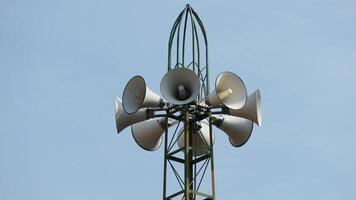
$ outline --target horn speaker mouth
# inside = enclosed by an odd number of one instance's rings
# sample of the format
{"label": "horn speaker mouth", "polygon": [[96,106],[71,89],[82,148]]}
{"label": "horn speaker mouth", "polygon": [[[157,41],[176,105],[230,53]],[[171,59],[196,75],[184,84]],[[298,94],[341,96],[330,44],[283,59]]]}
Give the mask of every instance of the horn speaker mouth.
{"label": "horn speaker mouth", "polygon": [[246,102],[247,97],[247,93],[245,85],[239,76],[231,72],[221,72],[216,79],[215,84],[216,89],[215,90],[216,94],[221,102],[229,108],[232,109],[238,109],[242,107],[243,107]]}
{"label": "horn speaker mouth", "polygon": [[185,68],[178,68],[171,70],[165,74],[161,81],[160,87],[161,93],[164,99],[165,99],[170,103],[177,105],[181,105],[190,103],[197,99],[200,91],[200,80],[196,74],[192,70]]}
{"label": "horn speaker mouth", "polygon": [[256,92],[256,103],[257,115],[257,119],[258,123],[257,121],[258,126],[261,126],[262,122],[262,114],[261,101],[261,97],[259,89],[257,89]]}
{"label": "horn speaker mouth", "polygon": [[250,131],[248,135],[248,136],[244,142],[237,145],[233,143],[232,139],[231,138],[230,136],[229,138],[230,144],[235,147],[240,147],[246,144],[249,140],[251,136],[253,131],[253,126],[254,128],[253,123],[250,123],[251,125]]}
{"label": "horn speaker mouth", "polygon": [[[161,146],[162,142],[162,135],[157,142],[154,147],[148,147],[140,143],[143,142],[139,140],[134,133],[135,133],[134,127],[132,124],[131,128],[131,132],[134,139],[138,146],[139,146],[143,149],[147,151],[154,151],[156,150]],[[159,123],[160,122],[156,119],[151,119],[148,121],[156,122],[158,126],[160,126]],[[148,122],[147,120],[146,122]]]}
{"label": "horn speaker mouth", "polygon": [[141,76],[137,75],[130,79],[126,86],[125,87],[123,95],[123,103],[122,105],[125,112],[130,114],[134,113],[139,109],[143,102],[145,98],[146,94],[146,84],[144,78]]}

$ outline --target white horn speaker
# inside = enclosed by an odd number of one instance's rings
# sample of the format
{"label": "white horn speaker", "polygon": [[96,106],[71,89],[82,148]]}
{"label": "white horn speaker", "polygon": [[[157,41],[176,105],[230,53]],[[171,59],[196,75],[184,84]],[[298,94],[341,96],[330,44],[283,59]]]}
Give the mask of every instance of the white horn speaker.
{"label": "white horn speaker", "polygon": [[146,85],[144,78],[140,76],[133,76],[135,77],[131,78],[125,87],[123,95],[123,108],[126,112],[131,114],[136,112],[139,109],[143,107],[159,107],[164,106],[165,102],[160,96],[150,90]]}
{"label": "white horn speaker", "polygon": [[219,74],[216,80],[215,85],[215,89],[208,97],[206,101],[207,104],[210,105],[215,106],[219,106],[223,105],[231,109],[240,109],[245,104],[247,95],[246,88],[242,80],[235,74],[231,72],[224,72]]}
{"label": "white horn speaker", "polygon": [[170,103],[178,105],[188,104],[196,99],[200,91],[200,80],[196,74],[193,71],[186,68],[177,68],[172,70],[171,70],[165,74],[161,81],[160,88],[162,96]]}
{"label": "white horn speaker", "polygon": [[229,110],[229,114],[235,116],[245,118],[250,120],[254,122],[259,126],[261,126],[262,121],[262,117],[261,100],[260,92],[257,88],[257,90],[249,96],[248,97],[245,105],[241,108],[236,110],[230,109]]}
{"label": "white horn speaker", "polygon": [[144,109],[139,109],[136,113],[132,114],[129,114],[125,112],[122,106],[121,101],[118,97],[116,97],[115,104],[115,117],[116,123],[117,133],[119,133],[124,129],[129,126],[135,123],[143,121],[147,119],[147,109],[143,108]]}
{"label": "white horn speaker", "polygon": [[[131,128],[132,135],[137,144],[142,148],[148,151],[153,151],[157,150],[160,146],[162,142],[162,136],[165,131],[165,118],[153,118],[155,119],[151,119],[135,124],[132,125]],[[168,125],[169,127],[175,124],[175,120],[169,118],[168,121]]]}
{"label": "white horn speaker", "polygon": [[[209,125],[207,120],[202,120],[200,123],[200,129],[195,133],[193,133],[192,138],[193,155],[198,156],[200,156],[209,152],[208,149],[210,146]],[[185,139],[184,126],[179,132],[178,144],[179,148],[183,148],[185,145]],[[213,144],[215,140],[214,135],[214,134],[212,134],[212,138]]]}
{"label": "white horn speaker", "polygon": [[229,136],[230,143],[235,147],[240,147],[244,145],[249,139],[251,135],[253,128],[253,122],[249,120],[242,118],[233,116],[225,115],[212,115],[217,118],[216,119],[215,123],[213,124],[223,131]]}

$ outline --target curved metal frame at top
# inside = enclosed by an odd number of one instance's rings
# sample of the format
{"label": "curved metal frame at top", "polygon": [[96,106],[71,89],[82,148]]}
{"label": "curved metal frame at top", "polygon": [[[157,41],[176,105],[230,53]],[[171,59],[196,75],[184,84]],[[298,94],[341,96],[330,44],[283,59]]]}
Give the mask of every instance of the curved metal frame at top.
{"label": "curved metal frame at top", "polygon": [[[198,97],[198,100],[201,100],[207,96],[210,92],[209,81],[208,53],[208,44],[207,35],[205,29],[201,20],[197,14],[189,4],[181,11],[181,12],[175,21],[171,30],[170,33],[168,45],[168,64],[167,71],[171,70],[178,67],[183,67],[192,69],[197,75],[200,79],[202,84],[201,91]],[[190,60],[186,57],[187,33],[189,27],[188,23],[188,19],[190,20],[191,38],[192,46],[191,56]],[[176,43],[175,48],[176,55],[171,54],[174,48],[173,44]],[[204,44],[205,50],[205,55],[200,51]],[[203,38],[203,43],[199,39],[200,33]],[[175,62],[172,66],[172,60],[175,60]],[[189,63],[187,65],[187,59]]]}

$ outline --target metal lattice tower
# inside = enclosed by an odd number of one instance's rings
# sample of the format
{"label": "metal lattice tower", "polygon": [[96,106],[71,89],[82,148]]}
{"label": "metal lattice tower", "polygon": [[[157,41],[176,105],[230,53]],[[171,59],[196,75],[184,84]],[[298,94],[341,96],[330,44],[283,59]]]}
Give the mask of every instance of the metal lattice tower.
{"label": "metal lattice tower", "polygon": [[188,4],[175,20],[169,37],[168,48],[168,61],[167,72],[161,80],[160,87],[162,97],[150,90],[142,76],[137,75],[131,78],[126,85],[121,99],[116,96],[115,107],[115,115],[117,134],[131,125],[131,132],[137,144],[142,148],[148,151],[154,151],[158,149],[164,140],[163,200],[181,199],[190,200],[215,200],[214,159],[213,143],[214,143],[213,125],[226,133],[232,146],[241,147],[250,139],[254,123],[260,126],[262,121],[261,100],[259,89],[247,97],[247,90],[241,78],[234,73],[225,71],[218,75],[215,82],[215,90],[210,93],[209,88],[208,45],[206,32],[202,22],[197,14]]}
{"label": "metal lattice tower", "polygon": [[[168,118],[179,120],[173,133],[169,133],[167,128],[165,133],[164,152],[164,167],[163,200],[178,199],[194,200],[199,199],[208,199],[215,200],[214,173],[213,146],[213,140],[211,114],[211,108],[193,103],[187,105],[175,106],[166,110],[167,127],[168,127]],[[168,48],[168,71],[177,68],[188,68],[196,73],[200,80],[202,88],[196,102],[198,102],[206,97],[209,93],[208,43],[205,29],[202,22],[197,14],[189,4],[188,4],[179,15],[174,23],[170,33]],[[195,134],[199,134],[199,130],[203,119],[207,119],[209,130],[209,141],[204,141],[206,150],[205,155],[196,155],[194,149],[197,141],[193,139]],[[169,185],[167,180],[169,175],[174,176],[179,186],[176,190],[170,193],[168,191]],[[184,148],[175,149],[176,144],[181,134],[184,134]],[[201,192],[201,185],[206,182],[211,182],[206,184],[208,184],[209,192]],[[179,133],[179,126],[184,126],[184,131]],[[183,170],[179,170],[176,164],[183,166]],[[168,169],[171,169],[171,173],[168,173]],[[207,178],[210,174],[210,180]]]}

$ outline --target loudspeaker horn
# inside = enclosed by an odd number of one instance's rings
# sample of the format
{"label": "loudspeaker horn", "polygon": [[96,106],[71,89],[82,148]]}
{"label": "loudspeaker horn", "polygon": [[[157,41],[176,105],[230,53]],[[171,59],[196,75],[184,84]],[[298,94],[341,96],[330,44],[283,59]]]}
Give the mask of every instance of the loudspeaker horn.
{"label": "loudspeaker horn", "polygon": [[121,99],[117,97],[116,96],[115,105],[115,117],[116,123],[117,133],[119,133],[124,129],[129,126],[135,123],[137,123],[146,120],[148,117],[146,108],[139,109],[136,113],[132,114],[129,114],[125,112],[122,106]]}
{"label": "loudspeaker horn", "polygon": [[[193,155],[198,156],[204,155],[205,154],[209,152],[208,148],[210,148],[210,136],[209,127],[209,123],[206,119],[201,121],[199,125],[198,125],[200,128],[197,132],[193,133],[192,138]],[[185,137],[184,126],[179,132],[178,144],[179,148],[183,148],[185,145]],[[212,134],[212,138],[213,144],[215,141],[214,134]]]}
{"label": "loudspeaker horn", "polygon": [[230,115],[244,118],[248,119],[254,122],[259,126],[261,126],[262,120],[262,119],[261,98],[259,89],[256,90],[256,91],[249,96],[248,97],[245,105],[241,108],[236,110],[230,109],[228,111]]}
{"label": "loudspeaker horn", "polygon": [[[165,131],[166,122],[166,118],[153,118],[155,119],[151,119],[135,124],[132,125],[131,128],[132,135],[137,144],[142,148],[148,151],[153,151],[157,150],[160,146],[162,142],[162,136]],[[173,125],[178,121],[172,119],[168,118],[168,127],[169,127]]]}
{"label": "loudspeaker horn", "polygon": [[213,106],[219,106],[223,105],[231,109],[240,109],[245,104],[247,96],[246,88],[245,85],[241,79],[235,74],[231,72],[223,72],[218,75],[218,76],[215,82],[215,89],[208,97],[206,101],[207,104]]}
{"label": "loudspeaker horn", "polygon": [[171,70],[165,74],[161,81],[160,88],[162,96],[170,103],[177,105],[181,105],[189,103],[193,101],[197,98],[200,91],[200,80],[196,74],[193,71],[186,68],[177,68],[172,70]]}
{"label": "loudspeaker horn", "polygon": [[146,85],[145,81],[143,77],[137,75],[130,79],[125,87],[123,94],[123,108],[127,113],[131,114],[137,112],[140,108],[147,107],[161,107],[165,105],[166,101],[163,99],[158,95],[150,90]]}
{"label": "loudspeaker horn", "polygon": [[251,135],[253,128],[253,122],[249,120],[242,118],[233,116],[225,115],[214,115],[212,116],[216,118],[214,124],[216,126],[223,131],[229,136],[230,143],[235,147],[240,147],[244,145],[249,139]]}

